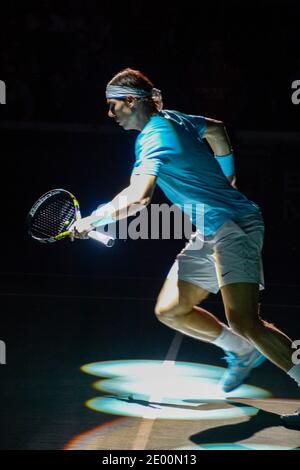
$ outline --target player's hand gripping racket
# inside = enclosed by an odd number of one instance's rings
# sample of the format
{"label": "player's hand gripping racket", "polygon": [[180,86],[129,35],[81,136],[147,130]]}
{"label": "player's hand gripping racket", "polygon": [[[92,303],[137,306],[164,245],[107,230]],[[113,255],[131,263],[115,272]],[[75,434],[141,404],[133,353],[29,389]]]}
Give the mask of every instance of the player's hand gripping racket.
{"label": "player's hand gripping racket", "polygon": [[[75,221],[81,218],[79,203],[73,194],[63,189],[53,189],[40,197],[35,203],[30,210],[27,218],[28,228],[28,233],[35,239],[44,243],[49,243],[57,241],[70,236],[72,232],[71,228]],[[109,247],[113,246],[114,242],[114,238],[109,235],[93,230],[88,233],[88,237],[100,242]]]}

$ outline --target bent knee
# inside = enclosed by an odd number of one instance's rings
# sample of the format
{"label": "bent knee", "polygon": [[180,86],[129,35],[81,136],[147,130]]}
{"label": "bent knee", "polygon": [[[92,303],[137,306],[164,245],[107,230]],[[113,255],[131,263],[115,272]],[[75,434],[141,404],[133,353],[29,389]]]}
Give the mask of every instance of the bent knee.
{"label": "bent knee", "polygon": [[255,320],[242,318],[242,319],[229,320],[229,325],[233,332],[237,334],[246,338],[251,339],[256,337],[262,324],[261,320],[259,319]]}
{"label": "bent knee", "polygon": [[190,312],[192,308],[192,307],[182,305],[168,306],[163,306],[159,304],[157,304],[154,311],[156,316],[158,320],[163,322],[165,321],[174,319],[176,317],[184,315]]}

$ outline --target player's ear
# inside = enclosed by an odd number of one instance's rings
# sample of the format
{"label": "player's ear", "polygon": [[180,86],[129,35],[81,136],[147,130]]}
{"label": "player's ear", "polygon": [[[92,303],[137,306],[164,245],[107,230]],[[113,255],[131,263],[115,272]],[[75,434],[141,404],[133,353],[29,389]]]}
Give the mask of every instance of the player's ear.
{"label": "player's ear", "polygon": [[132,108],[135,106],[136,100],[134,96],[130,95],[129,94],[126,98],[126,101],[129,107]]}

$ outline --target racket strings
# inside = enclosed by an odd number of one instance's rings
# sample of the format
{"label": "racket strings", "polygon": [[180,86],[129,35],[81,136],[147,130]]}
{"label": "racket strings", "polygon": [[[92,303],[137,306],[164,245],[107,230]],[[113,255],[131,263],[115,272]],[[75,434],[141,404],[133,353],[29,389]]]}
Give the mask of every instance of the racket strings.
{"label": "racket strings", "polygon": [[49,200],[37,211],[32,220],[31,229],[33,236],[43,238],[54,237],[67,230],[74,221],[76,212],[73,202],[65,198],[59,198]]}

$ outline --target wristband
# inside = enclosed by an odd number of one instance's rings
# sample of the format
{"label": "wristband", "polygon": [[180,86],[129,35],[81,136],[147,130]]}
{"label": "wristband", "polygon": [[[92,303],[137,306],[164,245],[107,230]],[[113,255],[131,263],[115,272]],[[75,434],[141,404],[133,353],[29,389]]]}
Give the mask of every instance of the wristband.
{"label": "wristband", "polygon": [[[109,216],[101,216],[99,219],[99,220],[94,221],[91,225],[95,227],[103,226],[109,224],[115,223],[117,221],[111,217],[113,216],[107,215]],[[108,204],[104,203],[98,206],[96,210],[92,212],[92,215],[97,215],[98,210],[100,213],[100,208]]]}
{"label": "wristband", "polygon": [[233,176],[235,172],[234,165],[233,153],[232,152],[228,154],[223,156],[214,155],[219,164],[225,176],[228,177]]}

